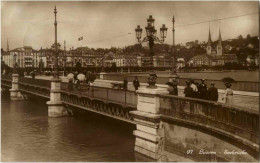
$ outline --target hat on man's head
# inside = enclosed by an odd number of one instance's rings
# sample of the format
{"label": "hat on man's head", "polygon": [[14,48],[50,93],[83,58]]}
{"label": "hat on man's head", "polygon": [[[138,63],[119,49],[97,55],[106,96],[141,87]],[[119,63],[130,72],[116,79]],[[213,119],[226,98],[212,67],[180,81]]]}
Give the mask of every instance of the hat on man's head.
{"label": "hat on man's head", "polygon": [[210,85],[213,86],[216,84],[213,82],[212,81]]}
{"label": "hat on man's head", "polygon": [[202,78],[201,81],[205,81],[205,78]]}

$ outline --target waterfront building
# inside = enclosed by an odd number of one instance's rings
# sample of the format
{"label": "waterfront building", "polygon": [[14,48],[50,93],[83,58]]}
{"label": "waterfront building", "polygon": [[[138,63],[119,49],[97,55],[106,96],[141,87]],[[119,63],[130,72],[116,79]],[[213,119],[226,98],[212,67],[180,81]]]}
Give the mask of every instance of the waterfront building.
{"label": "waterfront building", "polygon": [[[73,67],[78,63],[80,63],[82,67],[102,67],[103,65],[103,60],[104,54],[102,53],[96,53],[92,50],[86,47],[80,47],[76,49],[73,48],[68,51],[66,57],[66,66],[69,67]],[[63,57],[65,57],[64,55]]]}
{"label": "waterfront building", "polygon": [[[153,67],[172,67],[173,63],[173,59],[172,56],[165,54],[158,54],[154,56],[153,57]],[[150,57],[148,56],[138,56],[137,59],[137,65],[140,67],[149,67],[150,65]]]}
{"label": "waterfront building", "polygon": [[207,55],[198,55],[190,59],[189,64],[191,67],[199,67],[203,65],[209,66],[211,65],[213,60],[212,57],[213,56]]}
{"label": "waterfront building", "polygon": [[114,64],[115,63],[117,67],[134,67],[138,66],[137,60],[137,56],[133,54],[118,54],[120,55],[116,55],[113,59]]}
{"label": "waterfront building", "polygon": [[2,62],[3,62],[8,66],[10,67],[11,63],[11,61],[10,52],[8,51],[1,51],[1,58]]}
{"label": "waterfront building", "polygon": [[9,55],[9,57],[5,56],[4,58],[4,62],[10,67],[14,67],[13,66],[14,59],[16,59],[17,67],[23,68],[32,67],[36,67],[37,64],[39,60],[39,54],[37,50],[35,50],[30,46],[26,46],[18,48],[17,48],[10,51],[7,55]]}
{"label": "waterfront building", "polygon": [[104,60],[103,64],[104,62],[104,67],[112,67],[113,63],[116,65],[114,61],[113,62],[113,57],[110,55],[105,55]]}
{"label": "waterfront building", "polygon": [[53,68],[54,64],[53,65],[54,61],[54,57],[53,50],[48,48],[44,49],[42,49],[41,52],[43,53],[41,53],[43,61],[44,67],[47,68]]}
{"label": "waterfront building", "polygon": [[247,67],[248,66],[252,65],[259,66],[259,55],[251,56],[253,55],[248,55],[246,59],[247,63]]}

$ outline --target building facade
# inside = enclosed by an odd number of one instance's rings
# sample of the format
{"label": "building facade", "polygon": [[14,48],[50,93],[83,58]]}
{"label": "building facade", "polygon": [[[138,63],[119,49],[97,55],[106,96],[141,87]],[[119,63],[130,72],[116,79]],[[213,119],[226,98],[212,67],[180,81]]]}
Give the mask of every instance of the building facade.
{"label": "building facade", "polygon": [[219,36],[218,41],[216,46],[213,46],[211,38],[211,33],[209,29],[209,33],[208,42],[207,44],[206,49],[208,55],[217,56],[222,56],[223,52],[222,41],[220,28],[219,31]]}
{"label": "building facade", "polygon": [[17,48],[10,51],[3,57],[3,61],[10,67],[13,67],[14,65],[14,63],[16,63],[18,68],[37,67],[37,66],[39,59],[39,53],[36,49],[35,51],[31,46],[25,46],[23,47]]}

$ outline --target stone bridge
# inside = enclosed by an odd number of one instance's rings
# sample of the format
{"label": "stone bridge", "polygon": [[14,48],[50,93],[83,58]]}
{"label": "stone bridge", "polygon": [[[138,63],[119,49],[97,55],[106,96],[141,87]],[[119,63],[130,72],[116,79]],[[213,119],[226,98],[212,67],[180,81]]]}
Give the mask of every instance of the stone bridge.
{"label": "stone bridge", "polygon": [[[116,119],[135,124],[136,128],[134,134],[136,138],[135,145],[135,151],[146,158],[150,158],[153,161],[211,161],[254,162],[259,160],[259,115],[258,111],[247,109],[209,101],[168,95],[166,89],[141,89],[136,92],[93,86],[81,85],[79,89],[68,90],[68,83],[62,83],[58,85],[53,84],[54,81],[18,77],[16,74],[12,76],[2,76],[1,81],[2,90],[10,90],[11,99],[16,100],[23,100],[27,93],[49,99],[53,102],[48,106],[51,117],[64,116],[66,111],[71,106],[83,109]],[[52,104],[55,100],[60,101],[65,109],[57,109],[53,112]],[[147,161],[141,159],[140,161]]]}

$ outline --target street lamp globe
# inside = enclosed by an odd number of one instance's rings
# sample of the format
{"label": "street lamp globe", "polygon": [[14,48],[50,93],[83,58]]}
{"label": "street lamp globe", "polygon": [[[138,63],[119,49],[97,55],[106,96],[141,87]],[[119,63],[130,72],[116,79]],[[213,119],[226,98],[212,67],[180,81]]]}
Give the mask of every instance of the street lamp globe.
{"label": "street lamp globe", "polygon": [[151,16],[153,15],[149,15],[149,18],[147,19],[147,23],[154,27],[154,23],[155,19]]}
{"label": "street lamp globe", "polygon": [[136,37],[138,40],[139,41],[141,39],[142,35],[142,28],[140,28],[140,25],[137,25],[137,28],[135,29],[136,33]]}
{"label": "street lamp globe", "polygon": [[164,41],[167,35],[167,29],[168,29],[165,25],[164,23],[160,29],[161,40],[162,39]]}
{"label": "street lamp globe", "polygon": [[[143,40],[139,40],[141,39],[141,34],[142,30],[139,24],[135,30],[136,32],[136,36],[139,43],[141,44],[144,42],[148,42],[149,48],[149,54],[150,66],[152,67],[154,63],[153,62],[154,51],[153,50],[154,42],[156,42],[163,43],[166,37],[167,33],[167,29],[164,23],[160,29],[160,31],[161,39],[156,36],[157,35],[157,31],[154,26],[155,19],[154,19],[151,14],[147,20],[147,26],[145,27],[146,33],[146,38],[145,36]],[[155,73],[156,72],[151,71],[151,72],[149,75],[148,82],[149,86],[147,87],[152,88],[156,88],[155,84],[156,82],[157,77]]]}

